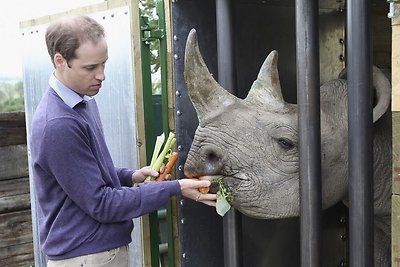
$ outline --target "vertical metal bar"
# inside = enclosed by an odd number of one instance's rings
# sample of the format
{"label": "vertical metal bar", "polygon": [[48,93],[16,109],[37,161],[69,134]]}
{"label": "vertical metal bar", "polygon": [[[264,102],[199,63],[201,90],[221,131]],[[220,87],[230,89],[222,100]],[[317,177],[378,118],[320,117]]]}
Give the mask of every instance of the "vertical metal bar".
{"label": "vertical metal bar", "polygon": [[[235,93],[235,78],[233,41],[232,18],[232,1],[228,0],[216,0],[216,17],[217,39],[218,71],[218,82],[231,93]],[[240,220],[241,220],[239,212],[233,209],[231,209],[223,218],[224,260],[224,266],[229,267],[237,267],[241,266],[240,251]]]}
{"label": "vertical metal bar", "polygon": [[[161,85],[162,97],[162,115],[163,131],[167,137],[170,131],[169,124],[169,114],[168,99],[167,64],[167,51],[166,24],[165,11],[164,0],[157,0],[157,6],[156,4],[158,19],[158,26],[163,35],[159,40],[160,44],[160,48],[159,52],[160,58]],[[173,213],[173,204],[171,200],[167,204],[167,215],[166,220],[167,220],[168,252],[168,266],[175,266],[175,239]]]}
{"label": "vertical metal bar", "polygon": [[217,43],[218,67],[218,81],[225,89],[234,94],[235,94],[235,84],[234,51],[234,47],[232,17],[232,0],[216,0],[216,11]]}
{"label": "vertical metal bar", "polygon": [[370,0],[358,0],[356,1],[347,1],[347,23],[348,40],[347,47],[348,55],[347,59],[348,75],[348,107],[349,139],[349,169],[350,239],[350,266],[354,267],[361,266],[366,267],[374,265],[373,250],[373,191],[373,179],[372,181],[373,170],[372,125],[373,127],[372,102],[372,57],[370,29]]}
{"label": "vertical metal bar", "polygon": [[320,124],[320,99],[319,58],[318,6],[318,0],[296,0],[296,42],[297,64],[297,99],[299,131],[300,175],[300,191],[301,218],[300,222],[301,232],[301,266],[306,267],[316,267],[321,265],[321,166],[320,153],[321,149]]}
{"label": "vertical metal bar", "polygon": [[[154,148],[155,133],[153,125],[153,121],[152,117],[153,111],[152,86],[151,71],[151,62],[150,41],[146,39],[143,35],[145,30],[151,30],[148,24],[147,17],[141,16],[140,21],[142,30],[141,37],[141,52],[142,70],[143,92],[143,99],[144,113],[145,125],[146,147],[146,153],[147,163],[150,164],[151,159]],[[150,234],[150,239],[151,263],[153,267],[159,266],[159,228],[157,215],[156,211],[149,214]]]}

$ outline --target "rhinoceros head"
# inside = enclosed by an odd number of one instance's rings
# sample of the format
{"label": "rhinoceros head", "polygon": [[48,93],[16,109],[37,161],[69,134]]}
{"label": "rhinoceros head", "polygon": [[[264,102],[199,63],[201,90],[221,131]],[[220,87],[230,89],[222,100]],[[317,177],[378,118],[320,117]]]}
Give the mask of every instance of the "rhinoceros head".
{"label": "rhinoceros head", "polygon": [[[223,181],[229,188],[233,196],[232,205],[241,212],[252,217],[265,219],[299,216],[299,164],[297,110],[296,105],[285,102],[282,96],[277,65],[279,54],[275,51],[271,52],[263,64],[245,100],[238,98],[228,92],[217,83],[209,72],[200,53],[195,30],[191,30],[186,45],[184,74],[190,98],[198,115],[199,124],[185,164],[185,175],[189,177],[198,177],[204,175],[224,175]],[[347,192],[347,94],[345,80],[338,79],[327,83],[321,87],[321,147],[323,208],[329,207],[345,197]]]}

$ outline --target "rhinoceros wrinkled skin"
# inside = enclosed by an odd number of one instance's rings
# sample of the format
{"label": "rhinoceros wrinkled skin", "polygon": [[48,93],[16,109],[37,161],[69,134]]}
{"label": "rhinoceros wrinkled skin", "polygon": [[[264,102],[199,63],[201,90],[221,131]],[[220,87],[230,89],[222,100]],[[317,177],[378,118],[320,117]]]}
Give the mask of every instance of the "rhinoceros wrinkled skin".
{"label": "rhinoceros wrinkled skin", "polygon": [[[187,85],[188,93],[197,113],[199,123],[184,168],[186,177],[198,177],[204,175],[224,175],[223,181],[229,188],[233,196],[232,206],[244,214],[254,218],[263,219],[286,218],[300,215],[299,194],[299,165],[297,108],[295,104],[286,103],[282,96],[277,66],[278,54],[275,50],[271,52],[263,64],[246,98],[240,99],[234,96],[220,86],[208,71],[198,47],[196,32],[193,28],[189,34],[186,46],[184,75]],[[336,79],[321,85],[321,147],[322,205],[325,210],[341,201],[347,202],[348,184],[348,164],[347,87],[345,79]],[[375,266],[390,266],[390,212],[391,182],[391,151],[390,114],[386,112],[390,104],[391,86],[386,77],[377,67],[373,67],[373,84],[375,89],[376,103],[373,111],[374,129],[374,201],[375,229],[374,233],[375,249]]]}

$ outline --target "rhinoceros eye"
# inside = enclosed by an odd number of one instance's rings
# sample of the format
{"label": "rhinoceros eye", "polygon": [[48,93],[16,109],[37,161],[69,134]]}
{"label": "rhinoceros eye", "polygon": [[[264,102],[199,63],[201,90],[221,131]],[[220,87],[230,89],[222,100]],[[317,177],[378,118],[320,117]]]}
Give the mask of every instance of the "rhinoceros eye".
{"label": "rhinoceros eye", "polygon": [[278,141],[278,143],[283,149],[288,150],[292,149],[294,146],[293,142],[290,140],[286,138],[279,138]]}

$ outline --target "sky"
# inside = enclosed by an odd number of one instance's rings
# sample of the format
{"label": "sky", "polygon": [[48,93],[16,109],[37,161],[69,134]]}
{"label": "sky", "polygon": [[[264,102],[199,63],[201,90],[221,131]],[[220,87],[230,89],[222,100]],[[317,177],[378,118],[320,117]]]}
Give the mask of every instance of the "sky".
{"label": "sky", "polygon": [[17,78],[22,77],[22,70],[20,37],[19,22],[42,17],[48,15],[65,11],[83,6],[104,2],[106,0],[11,0],[13,1],[0,0],[2,6],[0,9],[0,78]]}

